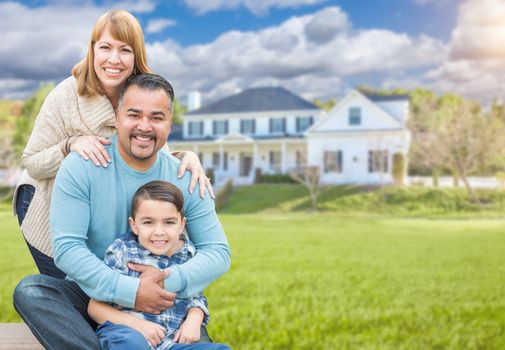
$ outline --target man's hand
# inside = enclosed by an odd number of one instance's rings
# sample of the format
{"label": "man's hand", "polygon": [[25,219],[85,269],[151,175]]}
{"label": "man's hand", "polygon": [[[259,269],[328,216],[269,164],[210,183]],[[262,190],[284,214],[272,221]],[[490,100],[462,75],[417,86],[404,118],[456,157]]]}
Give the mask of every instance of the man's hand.
{"label": "man's hand", "polygon": [[163,289],[163,282],[170,272],[160,270],[151,266],[129,263],[128,266],[130,269],[141,273],[140,278],[140,284],[137,292],[134,309],[137,311],[146,313],[157,314],[173,306],[176,295],[175,293],[171,293]]}

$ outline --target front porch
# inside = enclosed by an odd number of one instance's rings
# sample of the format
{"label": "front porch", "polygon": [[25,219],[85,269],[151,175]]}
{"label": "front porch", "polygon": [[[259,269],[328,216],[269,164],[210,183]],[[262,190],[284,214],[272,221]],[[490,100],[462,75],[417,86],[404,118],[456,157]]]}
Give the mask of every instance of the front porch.
{"label": "front porch", "polygon": [[261,169],[262,174],[286,174],[290,168],[299,166],[307,153],[307,149],[305,141],[299,138],[263,139],[256,139],[240,134],[231,134],[216,140],[198,141],[193,143],[183,142],[169,144],[171,150],[190,150],[197,153],[205,169],[212,169],[216,184],[233,177],[234,185],[245,185],[254,183],[255,179],[256,169]]}

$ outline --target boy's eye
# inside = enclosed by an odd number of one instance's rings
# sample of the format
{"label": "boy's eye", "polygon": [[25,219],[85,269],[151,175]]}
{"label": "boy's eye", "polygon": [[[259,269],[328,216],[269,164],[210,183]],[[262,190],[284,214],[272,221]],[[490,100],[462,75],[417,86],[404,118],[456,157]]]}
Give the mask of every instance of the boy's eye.
{"label": "boy's eye", "polygon": [[152,224],[152,221],[144,221],[143,224],[146,225]]}

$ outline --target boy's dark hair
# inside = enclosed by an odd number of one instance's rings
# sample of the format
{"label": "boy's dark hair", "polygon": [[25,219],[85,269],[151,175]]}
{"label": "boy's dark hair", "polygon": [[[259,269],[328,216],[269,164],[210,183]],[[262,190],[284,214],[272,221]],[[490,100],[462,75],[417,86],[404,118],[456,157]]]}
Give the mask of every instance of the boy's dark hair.
{"label": "boy's dark hair", "polygon": [[130,76],[126,81],[123,88],[120,93],[119,100],[119,104],[121,104],[125,93],[129,87],[133,86],[137,86],[142,89],[152,91],[163,90],[167,95],[170,99],[170,111],[173,112],[174,94],[173,88],[169,82],[162,77],[156,74],[139,74]]}
{"label": "boy's dark hair", "polygon": [[134,218],[142,201],[147,200],[152,200],[168,202],[173,204],[176,208],[177,212],[179,212],[182,218],[184,218],[184,198],[182,192],[174,185],[168,182],[156,180],[158,181],[152,181],[140,187],[135,193],[132,200],[131,218]]}

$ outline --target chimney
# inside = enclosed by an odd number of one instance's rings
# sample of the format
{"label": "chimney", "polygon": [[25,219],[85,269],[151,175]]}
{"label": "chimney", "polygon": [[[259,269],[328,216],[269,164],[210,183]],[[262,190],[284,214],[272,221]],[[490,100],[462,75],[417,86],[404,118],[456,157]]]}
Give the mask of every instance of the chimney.
{"label": "chimney", "polygon": [[201,106],[201,95],[199,91],[190,91],[188,94],[188,99],[187,103],[188,111],[192,111],[200,108]]}

